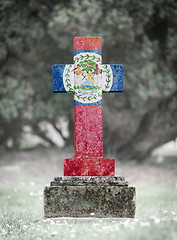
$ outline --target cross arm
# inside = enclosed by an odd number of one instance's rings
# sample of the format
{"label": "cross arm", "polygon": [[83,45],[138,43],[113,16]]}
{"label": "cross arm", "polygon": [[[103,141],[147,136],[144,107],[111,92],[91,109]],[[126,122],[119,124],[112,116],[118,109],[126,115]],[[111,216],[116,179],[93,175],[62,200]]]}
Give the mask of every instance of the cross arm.
{"label": "cross arm", "polygon": [[[71,86],[73,89],[73,82],[67,82],[67,77],[68,79],[67,75],[68,73],[64,70],[70,65],[60,64],[56,64],[52,66],[53,78],[53,92],[67,92],[67,91]],[[68,88],[67,90],[65,89]]]}
{"label": "cross arm", "polygon": [[[108,76],[112,75],[111,78],[109,76],[106,80],[106,84],[103,87],[103,92],[122,92],[123,90],[123,65],[121,64],[111,64],[109,65],[112,71],[112,73],[107,73]],[[111,88],[109,88],[105,87],[109,84],[110,79],[112,79],[112,84]]]}
{"label": "cross arm", "polygon": [[66,92],[66,90],[63,83],[63,73],[66,65],[65,64],[57,65],[58,64],[52,66],[53,80],[53,92]]}

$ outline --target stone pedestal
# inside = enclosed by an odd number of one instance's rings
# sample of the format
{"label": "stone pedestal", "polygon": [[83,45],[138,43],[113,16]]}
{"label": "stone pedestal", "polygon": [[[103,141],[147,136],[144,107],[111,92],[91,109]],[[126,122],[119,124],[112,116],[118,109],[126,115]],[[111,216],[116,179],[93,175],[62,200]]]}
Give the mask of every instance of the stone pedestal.
{"label": "stone pedestal", "polygon": [[65,159],[64,162],[64,176],[115,176],[115,159],[111,159],[95,158],[89,158],[79,159],[75,158],[77,159]]}
{"label": "stone pedestal", "polygon": [[135,215],[135,187],[129,187],[127,181],[125,181],[124,177],[74,177],[64,177],[55,177],[50,186],[46,186],[44,190],[44,213],[45,217],[49,218],[58,217],[87,217],[118,218],[133,218]]}

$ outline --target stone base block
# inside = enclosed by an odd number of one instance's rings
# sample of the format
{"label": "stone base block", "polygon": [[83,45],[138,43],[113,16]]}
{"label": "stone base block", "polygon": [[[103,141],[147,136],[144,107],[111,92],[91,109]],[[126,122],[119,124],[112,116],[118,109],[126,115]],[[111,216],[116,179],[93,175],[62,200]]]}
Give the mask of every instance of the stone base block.
{"label": "stone base block", "polygon": [[110,159],[96,158],[88,159],[90,158],[86,159],[65,159],[64,162],[64,176],[115,176],[115,159]]}
{"label": "stone base block", "polygon": [[135,187],[128,187],[128,182],[122,177],[57,177],[51,182],[51,186],[46,186],[44,190],[44,214],[46,218],[63,217],[82,217],[123,218],[133,218],[135,215]]}

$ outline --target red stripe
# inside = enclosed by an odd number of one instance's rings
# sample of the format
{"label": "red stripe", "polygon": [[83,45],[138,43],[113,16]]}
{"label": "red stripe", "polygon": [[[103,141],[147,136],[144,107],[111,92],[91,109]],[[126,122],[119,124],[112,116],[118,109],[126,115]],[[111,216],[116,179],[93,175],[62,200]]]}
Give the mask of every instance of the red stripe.
{"label": "red stripe", "polygon": [[65,159],[64,162],[64,176],[115,176],[115,160],[113,159],[108,159],[99,158],[95,159]]}
{"label": "red stripe", "polygon": [[74,50],[101,50],[101,38],[99,37],[75,37],[74,40]]}
{"label": "red stripe", "polygon": [[102,125],[102,106],[74,106],[75,120],[75,158],[98,158],[103,157],[103,146]]}

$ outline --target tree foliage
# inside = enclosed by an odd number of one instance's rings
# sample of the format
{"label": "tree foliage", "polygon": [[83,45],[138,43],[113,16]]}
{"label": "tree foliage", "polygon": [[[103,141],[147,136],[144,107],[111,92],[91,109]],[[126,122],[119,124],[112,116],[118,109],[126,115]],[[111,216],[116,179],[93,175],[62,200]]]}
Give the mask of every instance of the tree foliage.
{"label": "tree foliage", "polygon": [[72,63],[73,40],[74,36],[101,36],[103,45],[103,63],[124,63],[124,94],[104,94],[104,138],[105,152],[115,153],[122,158],[132,158],[141,159],[147,156],[153,148],[176,137],[177,133],[176,119],[177,113],[177,72],[176,68],[177,58],[177,37],[176,33],[177,15],[177,4],[175,0],[132,1],[128,0],[121,1],[109,0],[75,0],[69,1],[29,0],[25,1],[19,0],[1,1],[0,6],[0,64],[1,68],[0,77],[0,141],[2,146],[6,146],[8,138],[13,138],[14,147],[18,147],[20,137],[24,125],[30,125],[37,134],[42,135],[38,122],[45,120],[51,122],[61,134],[61,129],[57,128],[56,123],[59,115],[69,119],[70,125],[71,139],[73,135],[73,96],[69,94],[52,94],[51,65],[57,63]]}

